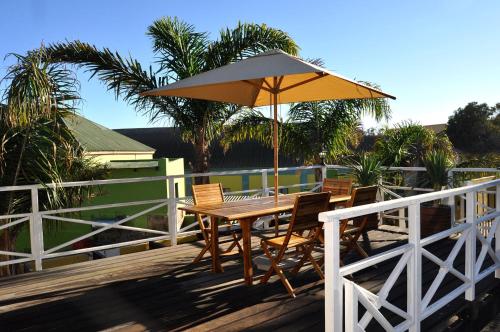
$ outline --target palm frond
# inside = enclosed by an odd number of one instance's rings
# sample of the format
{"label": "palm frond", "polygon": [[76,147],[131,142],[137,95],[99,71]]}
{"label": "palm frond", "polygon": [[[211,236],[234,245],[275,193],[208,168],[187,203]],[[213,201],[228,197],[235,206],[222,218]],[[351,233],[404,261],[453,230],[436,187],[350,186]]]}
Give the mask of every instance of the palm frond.
{"label": "palm frond", "polygon": [[247,140],[256,140],[269,147],[272,147],[273,137],[273,120],[264,116],[262,112],[252,109],[246,109],[245,111],[234,118],[224,127],[224,134],[221,140],[221,144],[226,152],[234,143],[243,142]]}
{"label": "palm frond", "polygon": [[30,52],[27,55],[9,54],[16,59],[16,63],[9,67],[5,76],[1,81],[9,84],[3,95],[4,108],[2,112],[2,121],[11,126],[29,127],[30,123],[44,117],[52,117],[57,110],[62,109],[67,110],[74,109],[76,103],[79,99],[79,84],[75,77],[74,73],[61,64],[50,64],[45,61],[47,54],[46,50],[43,46],[38,50]]}
{"label": "palm frond", "polygon": [[243,23],[239,22],[235,28],[231,29],[227,28],[220,31],[219,39],[209,45],[205,56],[206,70],[213,69],[250,56],[272,49],[280,49],[290,54],[295,55],[299,52],[299,47],[291,37],[285,32],[281,30],[272,28],[264,24],[259,24]]}
{"label": "palm frond", "polygon": [[153,51],[158,54],[158,62],[162,70],[167,70],[174,81],[192,76],[201,72],[205,65],[205,54],[208,42],[208,34],[204,33],[196,32],[194,26],[178,19],[177,17],[166,17],[154,21],[152,25],[148,27],[147,35],[151,37],[153,41]]}

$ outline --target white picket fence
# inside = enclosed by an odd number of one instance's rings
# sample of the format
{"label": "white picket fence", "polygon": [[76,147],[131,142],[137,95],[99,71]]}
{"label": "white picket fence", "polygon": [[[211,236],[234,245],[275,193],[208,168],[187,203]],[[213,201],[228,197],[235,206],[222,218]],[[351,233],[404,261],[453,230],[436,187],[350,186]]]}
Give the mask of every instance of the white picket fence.
{"label": "white picket fence", "polygon": [[[346,332],[364,331],[373,318],[387,331],[420,331],[420,322],[465,292],[465,300],[471,301],[475,299],[475,287],[478,282],[495,271],[496,278],[500,278],[500,179],[489,182],[392,200],[373,204],[321,213],[319,217],[325,226],[325,331],[341,332],[344,326]],[[408,209],[408,243],[374,256],[340,267],[339,221],[365,215],[399,209]],[[420,207],[422,203],[438,200],[451,202],[464,195],[466,215],[463,221],[453,222],[450,229],[422,239],[420,235]],[[357,272],[397,257],[401,257],[378,293],[374,294],[346,277]],[[407,276],[407,301],[405,309],[396,306],[387,300],[389,293],[405,268]],[[460,234],[447,258],[443,260],[428,250],[428,245],[456,234]],[[422,293],[422,260],[423,256],[440,267],[439,272],[425,294]],[[448,273],[461,280],[461,286],[436,299],[436,293]],[[483,209],[481,215],[477,214],[478,209],[477,198],[478,193],[496,194],[495,209]],[[465,244],[465,268],[464,273],[457,270],[453,264]],[[401,322],[394,327],[384,315],[382,308],[400,317]],[[488,255],[493,262],[490,266],[482,267]],[[360,303],[367,311],[359,318]],[[488,222],[490,226],[486,232],[483,226]],[[480,244],[480,253],[476,252],[478,240]]]}

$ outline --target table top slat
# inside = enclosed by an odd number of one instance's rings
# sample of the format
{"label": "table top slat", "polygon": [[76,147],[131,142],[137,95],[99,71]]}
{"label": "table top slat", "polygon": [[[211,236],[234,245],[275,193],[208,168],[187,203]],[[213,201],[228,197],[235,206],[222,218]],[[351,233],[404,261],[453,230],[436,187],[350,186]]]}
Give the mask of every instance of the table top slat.
{"label": "table top slat", "polygon": [[[244,200],[203,205],[188,205],[179,207],[179,209],[190,213],[201,214],[226,220],[235,220],[258,217],[286,212],[292,210],[294,205],[295,199],[298,195],[306,193],[296,193],[294,194],[280,195],[277,203],[272,196],[268,197]],[[344,202],[349,200],[352,197],[349,195],[335,195],[330,197],[330,203]]]}

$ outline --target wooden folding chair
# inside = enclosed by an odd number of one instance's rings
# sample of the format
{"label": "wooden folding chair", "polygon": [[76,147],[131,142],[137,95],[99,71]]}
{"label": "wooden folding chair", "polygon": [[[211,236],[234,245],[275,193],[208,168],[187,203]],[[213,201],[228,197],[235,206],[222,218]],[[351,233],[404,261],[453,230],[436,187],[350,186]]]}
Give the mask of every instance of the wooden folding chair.
{"label": "wooden folding chair", "polygon": [[[321,269],[313,258],[311,252],[321,232],[321,226],[318,220],[318,214],[328,209],[330,193],[325,193],[307,194],[298,196],[295,201],[291,219],[286,234],[284,235],[262,240],[261,245],[264,252],[271,262],[271,266],[265,275],[261,278],[261,283],[267,283],[272,274],[276,273],[291,296],[295,297],[294,291],[283,271],[287,267],[283,259],[287,249],[296,249],[295,253],[299,263],[289,267],[293,267],[293,273],[297,273],[306,261],[309,260],[322,280],[324,276]],[[274,249],[274,255],[271,251],[270,248]],[[303,235],[305,233],[309,234]]]}
{"label": "wooden folding chair", "polygon": [[[339,195],[350,195],[352,190],[352,179],[338,179],[324,178],[323,183],[322,192],[330,192],[332,196]],[[330,205],[330,209],[341,207],[345,207],[345,204],[334,203]]]}
{"label": "wooden folding chair", "polygon": [[[224,202],[224,198],[222,186],[219,182],[214,184],[192,185],[192,191],[193,199],[195,205],[204,205],[215,204]],[[205,242],[205,246],[194,260],[193,263],[199,262],[206,253],[210,253],[210,249],[212,244],[211,235],[211,227],[218,227],[218,225],[211,225],[209,221],[205,222],[204,218],[205,216],[197,214],[196,219],[198,223]],[[232,237],[229,241],[219,241],[219,243],[231,243],[227,249],[221,252],[221,254],[226,254],[231,253],[236,246],[240,255],[243,251],[239,243],[241,236],[236,231],[238,228],[230,222],[228,222],[224,225],[228,228]]]}
{"label": "wooden folding chair", "polygon": [[[359,246],[358,241],[359,237],[366,232],[366,228],[368,221],[374,216],[371,214],[354,218],[351,220],[342,220],[340,223],[340,230],[341,258],[347,255],[350,251],[355,250],[361,257],[368,257],[368,255],[364,249]],[[351,207],[374,203],[376,202],[377,186],[371,186],[367,187],[361,187],[353,189],[350,202],[348,202],[346,207]]]}
{"label": "wooden folding chair", "polygon": [[352,190],[352,180],[350,179],[339,179],[325,178],[323,181],[323,186],[322,191],[325,192],[330,192],[332,196],[339,195],[350,195]]}

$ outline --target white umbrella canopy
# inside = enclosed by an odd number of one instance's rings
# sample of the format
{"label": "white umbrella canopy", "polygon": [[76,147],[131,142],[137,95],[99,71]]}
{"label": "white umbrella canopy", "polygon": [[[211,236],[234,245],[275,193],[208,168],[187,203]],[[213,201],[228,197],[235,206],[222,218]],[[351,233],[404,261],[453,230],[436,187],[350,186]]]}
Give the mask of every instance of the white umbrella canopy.
{"label": "white umbrella canopy", "polygon": [[243,60],[214,69],[176,82],[160,88],[144,92],[142,95],[171,96],[231,103],[250,107],[254,107],[270,105],[274,105],[274,133],[273,137],[274,153],[274,176],[275,198],[278,199],[278,164],[277,105],[295,102],[347,99],[395,98],[395,97],[369,86],[350,80],[323,68],[305,61],[279,50],[271,50]]}

